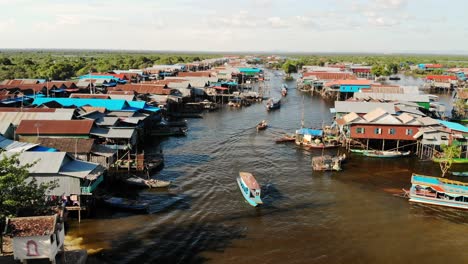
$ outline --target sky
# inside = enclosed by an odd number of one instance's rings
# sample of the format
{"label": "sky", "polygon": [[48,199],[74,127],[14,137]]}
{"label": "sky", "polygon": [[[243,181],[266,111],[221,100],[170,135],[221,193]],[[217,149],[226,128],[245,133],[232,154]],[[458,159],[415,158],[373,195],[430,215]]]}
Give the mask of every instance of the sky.
{"label": "sky", "polygon": [[0,48],[73,49],[151,50],[166,51],[249,52],[362,52],[395,53],[403,52],[468,54],[468,2],[464,0],[261,0],[151,0],[115,0],[111,1],[97,0],[0,0]]}

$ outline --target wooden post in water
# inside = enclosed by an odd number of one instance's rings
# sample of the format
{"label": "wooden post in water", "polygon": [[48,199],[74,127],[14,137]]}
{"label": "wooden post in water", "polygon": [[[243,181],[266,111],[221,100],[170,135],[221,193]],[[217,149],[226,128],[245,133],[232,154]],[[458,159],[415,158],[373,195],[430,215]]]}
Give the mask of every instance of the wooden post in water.
{"label": "wooden post in water", "polygon": [[81,221],[81,201],[80,196],[82,195],[78,195],[78,218],[80,224]]}
{"label": "wooden post in water", "polygon": [[383,151],[384,151],[385,143],[385,139],[383,139],[382,150]]}
{"label": "wooden post in water", "polygon": [[367,151],[369,148],[369,139],[367,139],[366,148]]}
{"label": "wooden post in water", "polygon": [[400,140],[397,140],[397,151],[399,151],[399,146]]}

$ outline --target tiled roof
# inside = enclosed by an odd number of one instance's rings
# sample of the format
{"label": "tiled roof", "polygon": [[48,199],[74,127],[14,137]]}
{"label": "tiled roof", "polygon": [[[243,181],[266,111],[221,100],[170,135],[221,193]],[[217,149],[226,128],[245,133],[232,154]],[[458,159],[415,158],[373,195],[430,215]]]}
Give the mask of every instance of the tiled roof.
{"label": "tiled roof", "polygon": [[39,138],[37,141],[38,144],[44,146],[56,149],[60,151],[71,153],[89,153],[92,151],[94,143],[94,139],[78,138]]}
{"label": "tiled roof", "polygon": [[49,236],[55,232],[56,218],[55,214],[54,216],[46,216],[26,217],[22,217],[12,218],[8,219],[8,226],[9,234],[14,237],[21,237],[44,236]]}

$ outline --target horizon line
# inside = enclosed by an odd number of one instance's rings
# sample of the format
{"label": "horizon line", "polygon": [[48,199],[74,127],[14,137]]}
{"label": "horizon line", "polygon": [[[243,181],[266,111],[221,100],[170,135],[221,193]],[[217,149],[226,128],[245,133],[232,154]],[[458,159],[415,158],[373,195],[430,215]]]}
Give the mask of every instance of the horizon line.
{"label": "horizon line", "polygon": [[188,54],[238,54],[242,55],[249,54],[283,54],[306,55],[331,55],[335,54],[348,55],[358,55],[362,54],[379,55],[429,55],[468,56],[468,51],[457,51],[453,52],[443,51],[399,51],[385,52],[371,51],[367,52],[363,51],[362,52],[358,51],[283,51],[279,50],[261,51],[218,51],[196,50],[157,50],[135,49],[114,49],[110,48],[106,49],[94,48],[0,48],[0,52],[7,51],[94,51],[117,52],[151,53],[165,53]]}

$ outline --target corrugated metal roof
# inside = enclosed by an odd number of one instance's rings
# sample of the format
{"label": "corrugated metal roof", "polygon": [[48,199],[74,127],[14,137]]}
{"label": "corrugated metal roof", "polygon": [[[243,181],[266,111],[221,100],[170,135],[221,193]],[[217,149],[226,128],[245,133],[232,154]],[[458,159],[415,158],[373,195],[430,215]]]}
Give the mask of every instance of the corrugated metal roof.
{"label": "corrugated metal roof", "polygon": [[437,120],[429,117],[421,117],[417,119],[422,125],[426,126],[430,126],[439,125],[439,121],[438,123]]}
{"label": "corrugated metal roof", "polygon": [[415,118],[415,117],[410,115],[406,113],[404,113],[402,114],[398,116],[397,115],[397,119],[399,119],[402,123],[406,124],[414,120]]}
{"label": "corrugated metal roof", "polygon": [[383,109],[381,108],[377,108],[375,109],[363,116],[363,117],[366,121],[371,122],[375,121],[377,119],[381,118],[382,116],[389,115],[389,113]]}
{"label": "corrugated metal roof", "polygon": [[[77,160],[74,160],[69,162],[62,166],[60,173],[61,174],[67,175],[80,178],[85,178],[89,175],[90,175],[92,171],[96,169],[99,165],[95,163],[81,161]],[[89,179],[92,180],[94,179]]]}
{"label": "corrugated metal roof", "polygon": [[12,125],[12,123],[7,121],[4,121],[0,119],[0,133],[1,135],[5,135]]}
{"label": "corrugated metal roof", "polygon": [[38,144],[34,144],[25,142],[21,142],[8,139],[2,136],[0,136],[0,149],[5,150],[3,151],[18,152],[26,151],[36,146],[38,146]]}
{"label": "corrugated metal roof", "polygon": [[91,132],[92,135],[95,135],[100,137],[118,139],[131,139],[135,133],[135,129],[133,128],[112,128],[108,129],[98,128],[93,128]]}
{"label": "corrugated metal roof", "polygon": [[363,114],[368,113],[376,109],[377,108],[381,108],[387,112],[391,114],[395,114],[395,107],[394,103],[390,103],[370,102],[364,102],[342,101],[335,101],[335,109],[337,113],[349,113],[354,112],[359,114]]}
{"label": "corrugated metal roof", "polygon": [[100,126],[112,126],[116,125],[119,120],[119,117],[106,116],[104,117],[103,117],[96,119],[96,124]]}
{"label": "corrugated metal roof", "polygon": [[45,112],[0,112],[0,120],[5,122],[9,122],[16,126],[23,120],[70,120],[73,118],[74,110],[72,109],[61,109],[68,111]]}
{"label": "corrugated metal roof", "polygon": [[88,135],[90,132],[94,122],[94,120],[22,120],[16,130],[16,134],[21,135],[33,135],[37,134],[42,135]]}
{"label": "corrugated metal roof", "polygon": [[108,157],[110,157],[116,154],[117,152],[117,150],[110,148],[105,145],[103,145],[97,144],[99,145],[94,145],[94,146],[91,152],[92,153],[96,155]]}
{"label": "corrugated metal roof", "polygon": [[110,98],[111,99],[115,100],[115,99],[119,100],[119,99],[121,100],[132,101],[136,98],[135,97],[133,94],[129,95],[115,94],[108,94]]}
{"label": "corrugated metal roof", "polygon": [[382,100],[393,101],[397,101],[402,100],[400,101],[419,102],[428,102],[430,101],[430,97],[428,95],[424,94],[408,94],[386,93],[361,93],[357,92],[359,93],[354,93],[354,98],[359,99],[373,99]]}
{"label": "corrugated metal roof", "polygon": [[[41,173],[58,174],[62,165],[67,162],[71,161],[71,158],[67,157],[66,152],[23,152],[19,154],[19,159],[20,165],[32,164],[35,163],[29,170],[30,173]],[[12,152],[4,152],[5,155],[9,157],[18,153]]]}
{"label": "corrugated metal roof", "polygon": [[420,111],[419,110],[414,108],[415,107],[410,107],[399,105],[397,107],[399,112],[405,112],[410,113],[421,116],[425,116],[425,114]]}
{"label": "corrugated metal roof", "polygon": [[464,133],[468,133],[468,127],[462,125],[458,123],[446,121],[441,120],[437,120],[437,122],[438,122],[444,126],[452,130],[454,130],[459,131]]}
{"label": "corrugated metal roof", "polygon": [[348,114],[344,116],[343,115],[343,119],[346,123],[350,123],[352,122],[354,123],[358,122],[362,122],[363,120],[360,116],[353,112]]}
{"label": "corrugated metal roof", "polygon": [[128,105],[125,100],[98,99],[92,99],[70,98],[36,98],[33,102],[34,105],[40,105],[46,103],[55,101],[56,102],[63,106],[73,106],[80,107],[85,106],[100,107],[104,107],[108,110],[123,110],[128,107]]}

